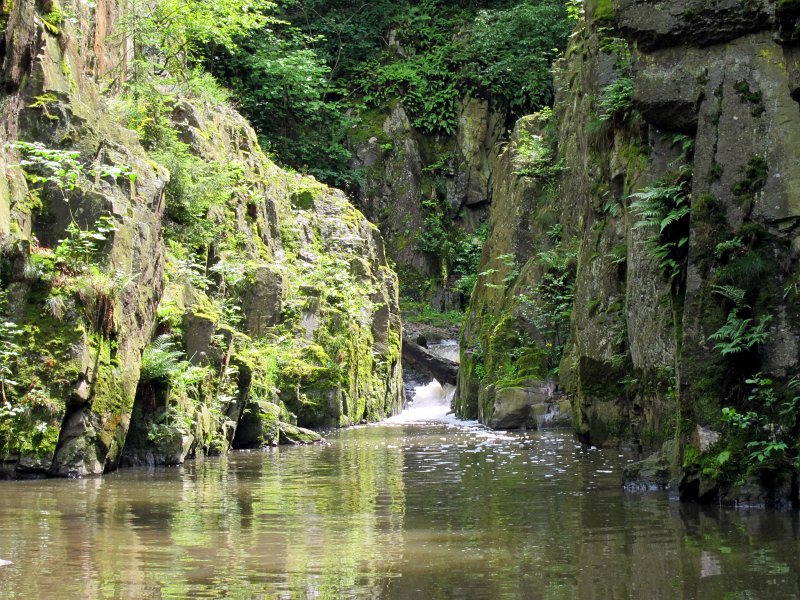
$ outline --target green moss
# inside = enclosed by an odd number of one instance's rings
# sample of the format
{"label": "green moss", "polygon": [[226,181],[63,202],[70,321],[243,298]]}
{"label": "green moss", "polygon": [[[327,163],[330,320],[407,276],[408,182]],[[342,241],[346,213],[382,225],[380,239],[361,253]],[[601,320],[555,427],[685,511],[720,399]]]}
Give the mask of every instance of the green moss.
{"label": "green moss", "polygon": [[37,109],[41,108],[44,109],[50,105],[58,102],[59,100],[57,96],[53,92],[49,92],[35,97],[33,102],[27,106],[32,109]]}
{"label": "green moss", "polygon": [[362,109],[359,114],[360,121],[348,134],[348,138],[351,144],[356,147],[367,143],[371,138],[376,138],[378,143],[382,145],[391,143],[391,139],[387,135],[383,129],[383,124],[386,119],[386,113],[377,109]]}
{"label": "green moss", "polygon": [[768,165],[766,161],[763,157],[755,156],[749,160],[745,173],[745,177],[734,185],[732,190],[737,199],[741,202],[751,202],[753,196],[761,191],[767,180],[768,174]]}
{"label": "green moss", "polygon": [[61,26],[63,21],[63,12],[59,3],[58,0],[51,0],[51,7],[49,12],[42,16],[42,20],[45,27],[52,35],[59,35]]}
{"label": "green moss", "polygon": [[587,0],[587,13],[591,15],[595,23],[599,24],[609,24],[613,22],[615,18],[615,9],[613,4],[613,0]]}
{"label": "green moss", "polygon": [[752,116],[757,117],[763,114],[766,110],[763,101],[763,94],[759,91],[752,91],[749,83],[745,80],[740,80],[735,84],[734,88],[743,103],[749,103],[752,105],[751,112]]}

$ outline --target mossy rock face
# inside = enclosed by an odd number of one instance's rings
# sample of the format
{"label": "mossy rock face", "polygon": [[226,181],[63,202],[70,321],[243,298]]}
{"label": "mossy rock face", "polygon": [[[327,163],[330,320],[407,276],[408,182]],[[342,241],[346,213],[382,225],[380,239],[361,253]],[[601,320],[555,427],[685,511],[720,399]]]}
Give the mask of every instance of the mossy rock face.
{"label": "mossy rock face", "polygon": [[281,413],[281,408],[274,403],[259,400],[248,403],[240,419],[233,442],[233,447],[239,449],[255,448],[273,446],[277,445],[280,439],[279,420]]}
{"label": "mossy rock face", "polygon": [[[12,420],[0,413],[0,452],[7,469],[19,474],[79,476],[115,469],[129,440],[128,461],[174,464],[194,455],[225,452],[240,426],[258,428],[257,445],[277,443],[279,417],[305,425],[343,425],[380,419],[401,407],[400,324],[397,277],[388,265],[381,235],[348,201],[345,195],[310,178],[281,170],[262,153],[254,130],[230,107],[183,97],[167,100],[164,117],[184,147],[147,153],[136,135],[108,110],[97,83],[87,72],[103,76],[104,59],[118,63],[110,48],[88,47],[75,41],[95,35],[90,12],[61,20],[48,8],[48,24],[59,29],[43,35],[34,2],[16,2],[8,21],[16,36],[7,54],[9,91],[21,140],[77,151],[85,165],[95,161],[136,176],[100,176],[64,196],[54,185],[30,196],[17,157],[5,146],[0,151],[0,283],[10,294],[2,315],[20,325],[20,359],[12,366],[20,389],[8,395],[15,412]],[[85,263],[70,266],[45,246],[58,247],[74,217],[81,230],[94,230],[99,216],[112,218],[117,230],[108,233]],[[156,407],[150,407],[152,380],[139,382],[142,353],[155,334],[170,336],[170,348]],[[289,438],[307,442],[315,436],[287,429]],[[35,46],[41,50],[34,62],[26,49]],[[170,289],[164,294],[166,262]],[[162,222],[165,203],[171,208]]]}

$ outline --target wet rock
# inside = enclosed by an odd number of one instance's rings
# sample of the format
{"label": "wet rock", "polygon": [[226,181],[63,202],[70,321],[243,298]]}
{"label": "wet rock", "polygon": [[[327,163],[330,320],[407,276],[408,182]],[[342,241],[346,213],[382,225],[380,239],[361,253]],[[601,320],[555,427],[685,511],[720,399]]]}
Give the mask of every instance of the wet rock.
{"label": "wet rock", "polygon": [[662,449],[643,460],[626,465],[623,470],[624,488],[632,491],[642,491],[668,488],[672,476],[675,447],[675,442],[671,440],[664,443]]}
{"label": "wet rock", "polygon": [[324,441],[322,436],[314,431],[286,423],[280,421],[279,425],[280,433],[280,444],[285,445],[301,445],[317,443]]}
{"label": "wet rock", "polygon": [[775,473],[765,472],[760,475],[750,475],[744,483],[735,486],[722,492],[720,500],[723,504],[735,506],[741,508],[762,508],[767,507],[779,509],[789,509],[796,508],[798,501],[792,482],[792,476],[787,473]]}
{"label": "wet rock", "polygon": [[497,390],[494,397],[493,410],[485,420],[486,425],[494,429],[516,429],[520,428],[533,429],[538,429],[548,411],[548,406],[552,399],[553,391],[552,386],[545,383],[534,387],[517,387],[505,388]]}
{"label": "wet rock", "polygon": [[261,400],[256,400],[248,403],[239,421],[233,441],[233,447],[237,449],[243,449],[273,446],[278,445],[280,437],[279,420],[281,413],[281,408],[276,404]]}

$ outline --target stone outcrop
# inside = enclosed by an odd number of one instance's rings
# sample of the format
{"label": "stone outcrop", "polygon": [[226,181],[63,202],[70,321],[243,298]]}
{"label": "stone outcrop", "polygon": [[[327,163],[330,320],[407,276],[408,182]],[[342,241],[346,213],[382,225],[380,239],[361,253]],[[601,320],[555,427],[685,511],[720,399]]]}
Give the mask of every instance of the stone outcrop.
{"label": "stone outcrop", "polygon": [[[121,463],[178,464],[191,455],[225,452],[235,442],[240,424],[251,432],[239,434],[240,446],[269,445],[273,439],[302,444],[317,438],[302,427],[339,426],[379,419],[398,411],[402,405],[400,361],[401,336],[397,278],[387,264],[381,234],[337,191],[306,177],[282,171],[264,156],[250,127],[235,110],[189,94],[167,99],[166,125],[175,137],[170,150],[148,150],[116,107],[126,102],[120,92],[106,88],[111,73],[119,83],[126,75],[126,46],[118,30],[119,10],[112,0],[63,7],[75,18],[56,21],[32,0],[19,0],[7,15],[3,57],[2,139],[12,144],[0,148],[0,279],[5,293],[0,300],[3,328],[0,342],[19,356],[3,358],[3,401],[0,405],[0,459],[6,474],[79,476],[109,471]],[[190,186],[206,181],[201,212],[192,212]],[[277,425],[266,428],[264,415],[275,415],[264,407],[278,407]],[[48,169],[47,161],[66,167],[67,176]],[[259,415],[262,431],[253,433],[253,414]]]}
{"label": "stone outcrop", "polygon": [[[6,142],[21,140],[51,147],[66,143],[86,168],[69,195],[63,190],[73,184],[56,180],[28,185],[18,164],[22,158],[20,152],[4,146],[0,181],[0,237],[4,250],[6,316],[21,326],[20,356],[16,359],[15,388],[6,390],[6,397],[15,396],[25,412],[12,444],[4,439],[18,471],[48,471],[58,475],[98,473],[117,464],[124,444],[138,381],[142,350],[149,341],[163,284],[164,251],[160,228],[167,171],[150,162],[132,132],[119,125],[97,95],[97,87],[78,84],[95,69],[105,69],[115,59],[105,54],[99,64],[92,63],[87,45],[99,33],[91,26],[82,39],[49,30],[32,2],[17,2],[9,16],[4,45],[3,74],[5,89],[0,137]],[[56,275],[54,264],[63,259],[51,251],[64,238],[70,222],[84,230],[93,228],[102,215],[110,216],[116,229],[96,245],[104,275],[93,273],[78,255]],[[121,166],[137,175],[135,180],[112,172]]]}
{"label": "stone outcrop", "polygon": [[[791,380],[798,376],[797,203],[800,198],[800,154],[793,140],[799,139],[797,11],[793,2],[717,2],[619,0],[587,3],[587,16],[556,69],[555,124],[550,135],[557,149],[544,168],[502,168],[526,158],[530,146],[519,134],[532,123],[523,121],[495,167],[491,227],[480,270],[492,273],[478,280],[462,335],[462,365],[455,404],[460,413],[493,424],[501,389],[521,386],[520,399],[550,380],[555,394],[570,399],[575,432],[592,444],[629,444],[643,452],[658,451],[648,464],[629,469],[632,479],[640,475],[646,486],[678,481],[684,498],[737,500],[736,471],[763,474],[767,468],[790,477],[797,443],[772,407],[772,402],[792,402]],[[759,468],[758,457],[743,449],[747,439],[724,420],[722,410],[757,413],[764,423],[771,422],[788,449]],[[552,327],[541,308],[560,297],[569,321],[558,366],[537,363]],[[648,225],[645,203],[654,197],[663,200],[659,221]],[[713,444],[702,444],[694,433],[698,426],[715,435]],[[545,129],[538,125],[523,136],[546,136]],[[758,497],[771,498],[789,493],[787,487]],[[726,324],[739,326],[740,335],[725,333]],[[564,286],[552,288],[556,275]]]}
{"label": "stone outcrop", "polygon": [[361,121],[350,136],[354,151],[352,166],[364,173],[365,180],[359,191],[359,202],[366,215],[379,226],[386,241],[388,254],[395,262],[409,293],[413,295],[433,281],[436,289],[430,297],[435,309],[442,310],[460,309],[460,294],[447,290],[447,281],[441,281],[443,258],[419,247],[418,238],[431,227],[425,220],[438,212],[446,227],[457,227],[468,233],[474,232],[485,219],[492,196],[492,170],[495,147],[505,134],[505,115],[491,109],[487,101],[465,96],[460,103],[457,128],[453,135],[425,134],[414,128],[401,104],[395,104],[389,113],[373,110],[359,116]]}
{"label": "stone outcrop", "polygon": [[409,339],[404,339],[402,357],[406,364],[410,364],[413,368],[423,374],[438,380],[441,384],[456,385],[459,364],[446,358],[440,357],[426,348]]}

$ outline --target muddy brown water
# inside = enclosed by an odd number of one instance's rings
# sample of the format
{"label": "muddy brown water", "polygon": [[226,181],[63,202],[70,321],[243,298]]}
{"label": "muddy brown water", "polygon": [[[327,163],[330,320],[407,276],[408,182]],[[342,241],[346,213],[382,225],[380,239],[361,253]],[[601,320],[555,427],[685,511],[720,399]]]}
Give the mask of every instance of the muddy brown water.
{"label": "muddy brown water", "polygon": [[189,463],[183,468],[129,469],[92,479],[0,482],[0,598],[395,598],[399,599],[480,598],[562,599],[585,598],[797,598],[800,594],[800,559],[797,517],[764,509],[748,511],[681,505],[664,493],[627,493],[621,488],[621,468],[628,459],[617,452],[581,447],[568,432],[495,433],[473,425],[400,423],[358,427],[330,435],[328,445],[244,453]]}

